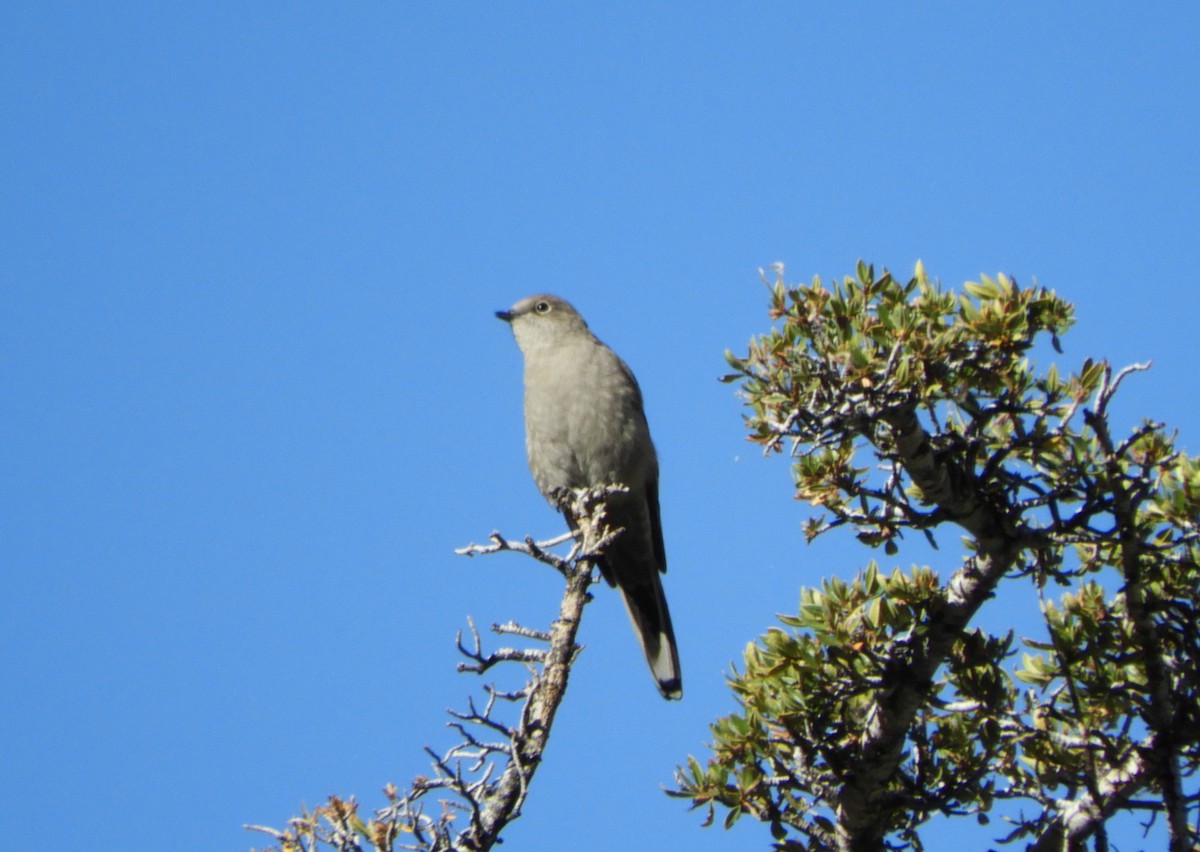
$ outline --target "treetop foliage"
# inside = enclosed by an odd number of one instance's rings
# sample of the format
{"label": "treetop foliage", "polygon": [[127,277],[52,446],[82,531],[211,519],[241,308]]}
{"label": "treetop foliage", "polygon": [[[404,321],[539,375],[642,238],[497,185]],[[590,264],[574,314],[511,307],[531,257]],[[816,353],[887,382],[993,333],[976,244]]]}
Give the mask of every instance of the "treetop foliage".
{"label": "treetop foliage", "polygon": [[[944,583],[930,567],[881,570],[873,560],[850,581],[832,577],[801,592],[799,611],[750,645],[731,682],[742,709],[714,723],[711,759],[679,770],[680,794],[709,809],[724,808],[726,825],[748,813],[768,823],[780,849],[922,848],[920,828],[934,814],[973,814],[983,822],[997,799],[1020,800],[1023,813],[998,840],[1026,840],[1031,849],[1106,849],[1106,823],[1133,807],[1165,818],[1173,850],[1191,849],[1197,835],[1187,816],[1200,749],[1197,557],[1200,470],[1157,423],[1145,422],[1120,441],[1109,430],[1109,405],[1122,380],[1144,365],[1118,370],[1087,358],[1076,371],[1038,370],[1031,353],[1046,337],[1055,349],[1074,319],[1072,305],[1044,287],[1020,287],[1005,275],[964,284],[961,293],[942,288],[918,265],[906,282],[859,262],[856,274],[832,285],[768,282],[773,329],[751,341],[745,356],[726,355],[747,406],[749,438],[770,452],[789,452],[796,495],[822,510],[804,526],[809,539],[847,525],[862,543],[895,556],[905,533],[921,533],[936,547],[935,531],[948,524],[965,534],[960,562]],[[993,636],[970,624],[1000,583],[1022,582],[1045,620],[1047,640],[1022,639],[1019,663],[1013,634]],[[1069,587],[1056,603],[1046,595],[1052,584]]]}

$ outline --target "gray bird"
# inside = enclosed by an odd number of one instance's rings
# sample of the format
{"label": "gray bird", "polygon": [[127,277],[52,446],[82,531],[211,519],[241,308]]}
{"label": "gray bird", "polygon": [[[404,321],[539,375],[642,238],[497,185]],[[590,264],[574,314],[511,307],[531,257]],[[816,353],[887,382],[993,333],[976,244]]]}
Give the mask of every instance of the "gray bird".
{"label": "gray bird", "polygon": [[[630,369],[616,354],[593,335],[579,313],[566,301],[551,294],[536,294],[495,315],[510,325],[524,361],[524,404],[527,461],[538,489],[557,508],[563,508],[556,497],[562,490],[620,484],[629,492],[612,494],[606,499],[608,523],[623,530],[607,547],[598,564],[603,577],[621,593],[632,624],[661,694],[668,699],[681,698],[681,675],[673,629],[659,574],[667,569],[659,511],[657,458],[645,417],[640,389]],[[569,524],[574,528],[575,521],[564,509]]]}

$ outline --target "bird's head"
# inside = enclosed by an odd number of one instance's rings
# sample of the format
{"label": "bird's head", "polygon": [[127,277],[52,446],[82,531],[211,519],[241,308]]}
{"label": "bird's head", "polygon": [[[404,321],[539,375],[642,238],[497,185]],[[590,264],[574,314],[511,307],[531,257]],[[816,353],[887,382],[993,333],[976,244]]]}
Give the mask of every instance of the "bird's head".
{"label": "bird's head", "polygon": [[509,324],[520,349],[526,355],[544,348],[551,348],[576,335],[591,336],[585,321],[570,303],[554,295],[542,293],[523,298],[507,310],[496,312],[496,316]]}

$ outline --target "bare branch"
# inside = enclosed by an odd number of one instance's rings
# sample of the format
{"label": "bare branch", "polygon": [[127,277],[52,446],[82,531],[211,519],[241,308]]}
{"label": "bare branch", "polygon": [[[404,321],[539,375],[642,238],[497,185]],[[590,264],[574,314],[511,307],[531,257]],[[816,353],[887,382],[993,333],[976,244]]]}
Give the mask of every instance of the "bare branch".
{"label": "bare branch", "polygon": [[[531,629],[510,621],[491,626],[495,634],[533,641],[545,647],[501,647],[487,652],[473,619],[467,618],[467,630],[456,633],[456,646],[467,661],[458,663],[457,671],[481,674],[505,663],[520,663],[525,681],[519,688],[503,690],[490,683],[483,686],[486,699],[481,705],[468,698],[466,711],[449,710],[449,725],[459,740],[442,754],[426,746],[433,773],[431,777],[419,776],[403,794],[390,785],[385,790],[390,802],[366,822],[357,817],[355,800],[330,797],[329,803],[292,821],[292,828],[284,832],[255,824],[246,828],[271,834],[284,849],[315,849],[318,842],[331,845],[340,852],[358,852],[362,838],[382,852],[405,848],[422,852],[484,852],[497,843],[504,828],[518,816],[546,746],[557,710],[564,697],[571,665],[581,648],[575,640],[594,576],[593,559],[618,532],[605,524],[604,498],[615,488],[599,488],[563,494],[579,529],[539,542],[530,537],[514,542],[493,531],[489,544],[461,547],[455,553],[472,556],[511,551],[524,554],[556,569],[566,581],[557,616],[549,630]],[[445,794],[438,818],[425,813],[423,799],[435,790]],[[566,559],[549,550],[574,539],[575,543]],[[519,705],[516,720],[502,719],[501,708]]]}

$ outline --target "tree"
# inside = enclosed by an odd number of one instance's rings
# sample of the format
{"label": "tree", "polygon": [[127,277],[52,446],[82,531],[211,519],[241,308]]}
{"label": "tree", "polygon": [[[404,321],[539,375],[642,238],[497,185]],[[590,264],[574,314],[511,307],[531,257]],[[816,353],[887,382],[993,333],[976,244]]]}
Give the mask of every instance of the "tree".
{"label": "tree", "polygon": [[[443,754],[425,748],[432,760],[433,776],[418,776],[405,791],[387,783],[383,791],[388,802],[364,820],[353,797],[332,796],[322,805],[290,819],[287,830],[252,824],[245,828],[274,836],[282,852],[312,852],[324,846],[341,852],[416,850],[423,852],[485,852],[501,841],[502,830],[518,817],[541,760],[557,710],[564,698],[571,666],[581,648],[575,641],[584,608],[591,598],[589,588],[595,580],[595,558],[621,530],[611,528],[605,521],[605,498],[620,486],[575,490],[570,496],[570,513],[578,522],[578,530],[545,542],[507,540],[494,531],[489,545],[471,545],[456,552],[470,556],[508,551],[523,553],[558,570],[565,584],[557,618],[545,632],[510,623],[492,626],[495,633],[532,640],[540,647],[500,648],[485,655],[478,631],[470,622],[471,643],[465,645],[460,631],[456,644],[467,660],[458,670],[482,675],[501,663],[519,663],[528,679],[515,690],[502,690],[493,683],[484,685],[486,699],[481,707],[469,699],[467,711],[450,711],[451,725],[461,740]],[[550,548],[575,538],[568,557],[557,556]],[[429,796],[439,796],[436,816],[425,810]],[[516,719],[503,708],[517,706]]]}
{"label": "tree", "polygon": [[[944,582],[930,567],[884,570],[871,560],[850,582],[834,577],[801,591],[800,610],[751,644],[730,683],[741,708],[712,725],[712,755],[704,765],[693,758],[678,772],[679,794],[732,822],[747,814],[768,823],[778,850],[868,850],[921,848],[921,826],[934,814],[986,814],[997,800],[1017,800],[1023,810],[1001,841],[1024,840],[1030,850],[1107,850],[1106,822],[1134,809],[1165,819],[1172,852],[1195,848],[1199,838],[1187,810],[1197,802],[1196,771],[1200,756],[1198,534],[1200,466],[1178,449],[1160,424],[1145,422],[1120,440],[1110,429],[1110,404],[1122,381],[1144,365],[1119,370],[1089,358],[1076,372],[1037,371],[1029,358],[1038,338],[1054,343],[1073,322],[1072,306],[1045,288],[1020,288],[1006,276],[966,283],[960,295],[928,279],[920,263],[907,282],[860,262],[855,275],[833,285],[785,286],[781,267],[770,286],[773,329],[752,341],[746,356],[726,355],[748,407],[749,437],[770,453],[790,453],[796,494],[823,511],[804,527],[809,540],[840,527],[852,528],[862,544],[894,557],[907,534],[964,533],[965,554]],[[1001,584],[1021,584],[1045,615],[1046,639],[1019,639],[1020,659],[1010,671],[1019,640],[972,627],[972,619]]]}

